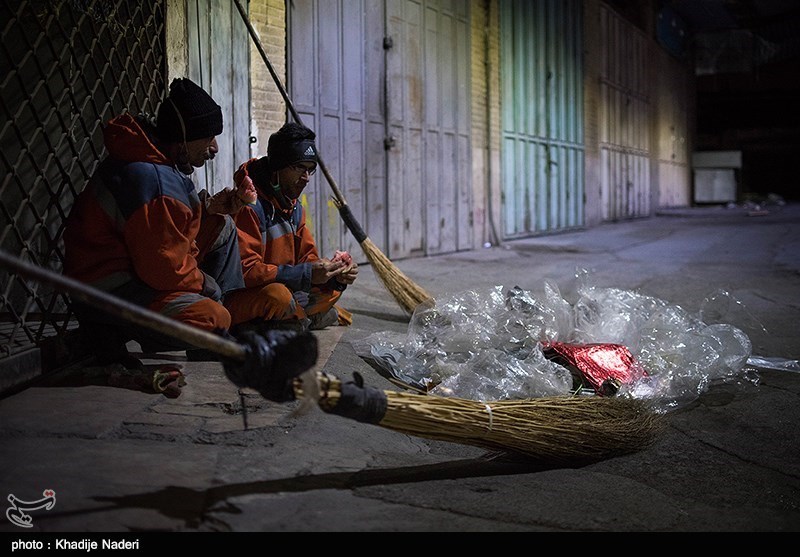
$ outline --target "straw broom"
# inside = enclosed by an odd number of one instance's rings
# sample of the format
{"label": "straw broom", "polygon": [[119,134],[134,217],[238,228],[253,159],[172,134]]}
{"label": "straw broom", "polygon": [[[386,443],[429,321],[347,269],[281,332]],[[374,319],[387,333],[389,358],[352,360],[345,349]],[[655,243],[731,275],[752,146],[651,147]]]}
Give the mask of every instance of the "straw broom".
{"label": "straw broom", "polygon": [[[318,153],[318,164],[330,186],[333,193],[333,201],[339,211],[343,221],[361,247],[364,253],[384,286],[394,298],[403,310],[410,314],[419,304],[433,298],[424,289],[415,283],[392,263],[390,259],[377,247],[367,235],[359,224],[323,160]],[[233,0],[259,53],[265,64],[294,119],[299,125],[303,123],[292,102],[267,56],[262,44],[250,22],[247,13],[239,0]]]}
{"label": "straw broom", "polygon": [[[319,392],[318,406],[324,411],[414,436],[469,445],[519,454],[536,460],[557,463],[585,463],[639,451],[652,443],[663,427],[662,419],[641,400],[609,397],[554,396],[531,399],[484,402],[406,392],[382,391],[364,386],[360,382],[346,383],[328,374],[318,373],[315,391]],[[302,379],[296,379],[293,386],[297,397],[303,397]]]}
{"label": "straw broom", "polygon": [[314,401],[323,411],[411,435],[521,454],[538,460],[565,463],[592,461],[637,451],[653,441],[661,426],[660,418],[640,400],[605,397],[546,397],[534,399],[485,402],[404,392],[384,391],[364,385],[357,373],[355,381],[345,383],[331,375],[310,371],[317,359],[317,341],[312,333],[299,334],[287,331],[267,331],[273,336],[242,335],[237,341],[186,325],[49,270],[27,263],[0,250],[0,264],[22,276],[44,283],[122,319],[219,354],[227,377],[239,388],[252,388],[271,401],[284,402],[313,395]]}

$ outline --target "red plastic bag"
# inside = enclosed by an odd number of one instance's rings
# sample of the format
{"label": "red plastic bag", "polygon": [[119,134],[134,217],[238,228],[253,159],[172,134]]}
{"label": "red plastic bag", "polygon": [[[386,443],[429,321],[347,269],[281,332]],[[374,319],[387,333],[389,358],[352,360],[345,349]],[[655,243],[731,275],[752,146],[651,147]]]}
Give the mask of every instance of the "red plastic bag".
{"label": "red plastic bag", "polygon": [[589,383],[598,394],[604,396],[612,396],[625,384],[630,384],[646,376],[646,372],[633,356],[628,348],[620,344],[608,343],[597,343],[580,345],[557,342],[543,343],[543,354],[549,359],[567,367],[575,374]]}

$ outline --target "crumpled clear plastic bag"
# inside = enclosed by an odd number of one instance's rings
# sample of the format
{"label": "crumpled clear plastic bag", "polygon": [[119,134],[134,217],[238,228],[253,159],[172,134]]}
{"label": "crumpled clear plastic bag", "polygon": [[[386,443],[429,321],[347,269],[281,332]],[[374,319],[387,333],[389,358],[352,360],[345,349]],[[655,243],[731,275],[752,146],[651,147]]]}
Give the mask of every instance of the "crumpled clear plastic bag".
{"label": "crumpled clear plastic bag", "polygon": [[[593,286],[584,271],[574,302],[567,301],[552,281],[545,281],[540,292],[496,286],[487,289],[463,291],[418,307],[411,317],[407,334],[376,333],[354,344],[357,354],[375,361],[400,383],[434,394],[480,400],[516,399],[568,394],[578,392],[572,371],[544,357],[542,343],[558,341],[577,344],[614,343],[626,346],[647,373],[636,381],[622,386],[617,395],[648,399],[665,412],[691,402],[716,382],[744,379],[754,381],[746,366],[752,350],[750,339],[741,329],[727,323],[707,323],[701,320],[702,312],[695,316],[676,305],[629,290]],[[712,296],[716,308],[726,296],[730,294],[719,291]]]}
{"label": "crumpled clear plastic bag", "polygon": [[748,336],[731,324],[707,324],[680,307],[659,299],[634,292],[613,288],[601,288],[585,285],[579,289],[580,299],[575,303],[576,325],[572,340],[579,343],[598,342],[612,342],[627,346],[648,375],[636,383],[624,386],[620,393],[655,400],[667,408],[676,408],[694,400],[714,382],[734,379],[740,375],[753,349]]}
{"label": "crumpled clear plastic bag", "polygon": [[562,319],[569,317],[565,307],[556,301],[545,303],[518,289],[512,290],[508,297],[498,286],[482,291],[465,291],[431,304],[418,307],[412,315],[406,336],[378,331],[354,346],[360,355],[372,358],[396,379],[415,388],[434,394],[481,400],[494,400],[512,398],[535,398],[569,393],[572,383],[571,373],[566,369],[544,358],[539,341],[545,333],[555,335]]}
{"label": "crumpled clear plastic bag", "polygon": [[751,356],[746,363],[746,368],[763,369],[782,371],[800,372],[800,360],[773,357],[755,356]]}

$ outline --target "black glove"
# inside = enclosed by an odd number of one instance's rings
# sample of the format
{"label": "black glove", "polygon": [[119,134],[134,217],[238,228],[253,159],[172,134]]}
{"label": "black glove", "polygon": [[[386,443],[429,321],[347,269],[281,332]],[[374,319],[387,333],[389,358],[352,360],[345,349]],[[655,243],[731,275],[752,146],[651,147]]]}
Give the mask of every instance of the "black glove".
{"label": "black glove", "polygon": [[388,400],[384,391],[369,386],[365,386],[361,375],[354,371],[354,381],[342,382],[339,400],[335,406],[324,410],[329,413],[349,418],[364,423],[379,424],[385,416],[388,405]]}
{"label": "black glove", "polygon": [[237,340],[246,347],[246,355],[244,361],[223,360],[226,376],[238,387],[246,387],[256,389],[264,398],[277,402],[287,402],[295,399],[293,380],[315,364],[318,356],[318,344],[316,336],[309,332],[300,333],[292,330],[268,330],[261,332],[246,330],[238,335]]}

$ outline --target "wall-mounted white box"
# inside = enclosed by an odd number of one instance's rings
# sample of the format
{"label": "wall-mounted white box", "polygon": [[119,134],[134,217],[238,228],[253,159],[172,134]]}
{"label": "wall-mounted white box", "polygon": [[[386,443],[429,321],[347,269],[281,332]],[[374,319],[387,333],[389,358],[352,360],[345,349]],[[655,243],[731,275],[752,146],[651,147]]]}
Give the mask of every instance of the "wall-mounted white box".
{"label": "wall-mounted white box", "polygon": [[694,179],[694,202],[699,203],[718,203],[735,202],[737,198],[738,183],[736,171],[742,167],[742,151],[707,151],[692,153],[692,163]]}

